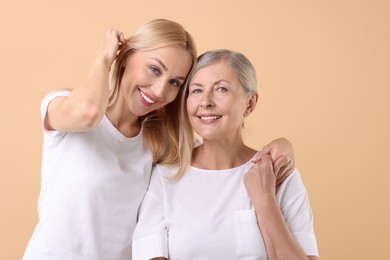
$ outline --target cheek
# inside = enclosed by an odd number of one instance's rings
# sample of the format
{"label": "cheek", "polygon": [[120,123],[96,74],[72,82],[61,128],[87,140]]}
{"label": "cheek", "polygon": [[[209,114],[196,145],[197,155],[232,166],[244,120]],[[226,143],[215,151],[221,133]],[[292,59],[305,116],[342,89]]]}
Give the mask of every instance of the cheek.
{"label": "cheek", "polygon": [[188,96],[186,105],[187,107],[187,113],[189,117],[194,114],[196,110],[195,111],[196,106],[193,98],[189,97]]}
{"label": "cheek", "polygon": [[188,118],[191,126],[197,133],[199,129],[198,130],[198,125],[196,119],[196,117],[188,111]]}
{"label": "cheek", "polygon": [[233,118],[237,121],[241,121],[245,118],[244,116],[246,109],[244,106],[241,105],[237,105],[232,107],[228,110],[230,110],[230,114],[233,120]]}
{"label": "cheek", "polygon": [[133,85],[137,79],[138,78],[133,77],[133,75],[129,72],[131,71],[127,71],[127,73],[125,72],[122,77],[121,81],[120,86],[127,90],[128,87],[129,89],[129,86]]}
{"label": "cheek", "polygon": [[126,79],[125,80],[128,82],[134,82],[138,84],[142,85],[150,83],[151,79],[151,77],[146,70],[139,66],[136,66],[136,68],[129,69],[125,69],[124,73],[122,77],[122,80]]}
{"label": "cheek", "polygon": [[179,90],[180,89],[175,89],[173,87],[171,91],[170,89],[166,96],[165,103],[167,104],[173,102],[176,98],[178,94]]}

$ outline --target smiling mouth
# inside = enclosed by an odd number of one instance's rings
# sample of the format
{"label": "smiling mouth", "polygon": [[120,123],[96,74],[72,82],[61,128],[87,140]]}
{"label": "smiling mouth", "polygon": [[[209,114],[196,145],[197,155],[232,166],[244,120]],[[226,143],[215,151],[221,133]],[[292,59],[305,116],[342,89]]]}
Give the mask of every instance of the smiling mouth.
{"label": "smiling mouth", "polygon": [[150,104],[153,104],[157,102],[151,99],[147,96],[146,95],[146,94],[139,89],[140,96],[141,96],[143,100]]}
{"label": "smiling mouth", "polygon": [[198,116],[199,119],[204,120],[216,120],[221,118],[223,116]]}

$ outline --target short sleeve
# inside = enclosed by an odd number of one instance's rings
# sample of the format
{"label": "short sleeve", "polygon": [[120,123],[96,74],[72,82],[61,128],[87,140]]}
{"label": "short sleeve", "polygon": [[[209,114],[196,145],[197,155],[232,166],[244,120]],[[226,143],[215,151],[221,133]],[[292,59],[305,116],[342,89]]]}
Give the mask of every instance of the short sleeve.
{"label": "short sleeve", "polygon": [[139,260],[150,259],[156,257],[164,257],[168,258],[168,250],[167,231],[165,221],[164,211],[163,190],[159,172],[154,168],[152,175],[150,184],[139,210],[139,218],[133,236],[132,252],[133,256],[132,260]]}
{"label": "short sleeve", "polygon": [[308,194],[297,169],[295,169],[293,173],[287,178],[279,188],[276,195],[279,202],[282,213],[292,234],[306,255],[318,256],[318,250],[313,224],[313,216],[309,201]]}
{"label": "short sleeve", "polygon": [[61,132],[53,130],[49,130],[45,128],[44,124],[45,118],[47,114],[47,110],[50,102],[56,98],[62,96],[69,96],[70,92],[70,91],[65,90],[62,90],[58,91],[54,91],[45,96],[46,97],[42,100],[41,105],[40,111],[41,113],[42,127],[45,133],[52,136],[56,136],[61,134]]}

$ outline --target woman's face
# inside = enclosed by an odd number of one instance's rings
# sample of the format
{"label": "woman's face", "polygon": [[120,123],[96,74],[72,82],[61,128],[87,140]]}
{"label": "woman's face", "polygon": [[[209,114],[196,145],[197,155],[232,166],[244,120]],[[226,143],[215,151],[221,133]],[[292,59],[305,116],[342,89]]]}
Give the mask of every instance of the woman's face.
{"label": "woman's face", "polygon": [[199,70],[192,78],[189,85],[189,93],[187,101],[187,106],[188,114],[191,124],[196,132],[206,140],[222,140],[226,138],[234,138],[241,137],[241,129],[245,114],[249,106],[249,102],[251,95],[246,94],[235,72],[229,65],[222,61],[213,64]]}
{"label": "woman's face", "polygon": [[183,47],[171,45],[152,50],[142,51],[136,51],[127,58],[125,65],[125,69],[121,83],[117,102],[123,102],[123,106],[128,108],[133,115],[141,116],[162,107],[171,102],[175,99],[180,88],[183,84],[192,64],[192,57]]}

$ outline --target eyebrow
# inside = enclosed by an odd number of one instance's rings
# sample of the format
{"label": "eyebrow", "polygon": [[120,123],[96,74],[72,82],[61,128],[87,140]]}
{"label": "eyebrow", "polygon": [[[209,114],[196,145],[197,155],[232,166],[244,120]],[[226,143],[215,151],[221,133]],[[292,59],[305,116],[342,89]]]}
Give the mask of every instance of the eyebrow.
{"label": "eyebrow", "polygon": [[[152,57],[152,59],[159,63],[165,72],[169,71],[168,70],[168,68],[166,66],[160,59]],[[186,77],[178,76],[174,78],[177,78],[175,79],[185,80]]]}
{"label": "eyebrow", "polygon": [[[222,82],[227,82],[225,83],[232,84],[228,81],[223,79],[222,79],[215,81],[213,84],[213,86],[218,84]],[[189,85],[203,86],[202,85],[202,84],[194,82],[193,84],[192,81]]]}
{"label": "eyebrow", "polygon": [[214,85],[218,84],[222,82],[227,82],[225,83],[231,84],[228,80],[222,79],[219,80],[215,82],[214,81]]}
{"label": "eyebrow", "polygon": [[156,58],[151,58],[154,60],[159,63],[162,67],[164,71],[167,71],[168,70],[166,66],[160,59]]}

